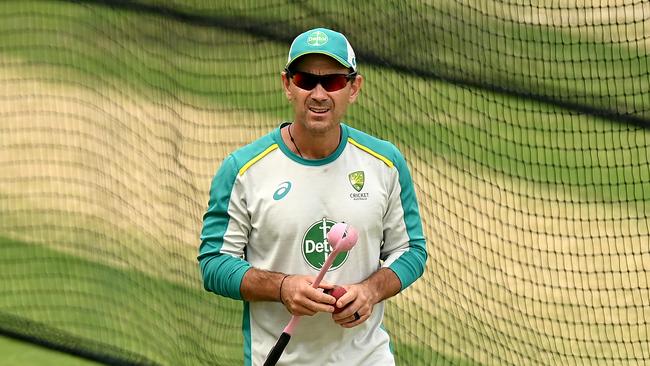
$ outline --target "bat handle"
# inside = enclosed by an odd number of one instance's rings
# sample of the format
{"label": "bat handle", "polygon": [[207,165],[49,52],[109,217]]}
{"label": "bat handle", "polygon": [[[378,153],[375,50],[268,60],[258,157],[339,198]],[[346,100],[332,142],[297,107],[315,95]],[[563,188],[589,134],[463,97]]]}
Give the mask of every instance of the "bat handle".
{"label": "bat handle", "polygon": [[328,256],[320,271],[312,285],[313,288],[317,288],[334,261],[337,256],[339,252],[335,248]]}
{"label": "bat handle", "polygon": [[[325,274],[331,265],[338,253],[335,249],[328,257],[317,277],[311,286],[314,288],[318,288],[319,285]],[[293,314],[290,321],[284,329],[282,333],[292,334],[295,327],[298,324],[300,317]]]}
{"label": "bat handle", "polygon": [[285,332],[283,332],[279,338],[276,343],[270,351],[263,365],[266,366],[274,366],[278,361],[290,339],[291,335]]}
{"label": "bat handle", "polygon": [[[335,249],[328,257],[325,262],[318,275],[312,285],[313,288],[318,288],[319,285],[325,274],[331,265],[337,254],[338,254]],[[290,321],[284,329],[283,333],[292,334],[295,327],[298,324],[300,317],[293,314]]]}
{"label": "bat handle", "polygon": [[286,334],[292,335],[294,329],[297,324],[299,323],[300,317],[295,315],[292,315],[292,317],[290,321],[286,326],[283,331],[283,333],[288,333]]}
{"label": "bat handle", "polygon": [[[328,257],[317,277],[311,286],[314,288],[318,288],[319,285],[325,274],[331,265],[333,261],[338,253],[335,249]],[[299,323],[300,317],[293,314],[290,321],[284,329],[283,334],[285,333],[291,335],[295,327]]]}
{"label": "bat handle", "polygon": [[[299,322],[300,316],[292,315],[291,319],[283,331],[283,332],[267,356],[264,366],[274,366],[280,358],[290,339],[294,329]],[[335,249],[328,257],[325,262],[314,282],[312,285],[313,289],[318,287],[325,274],[329,269],[338,253]]]}

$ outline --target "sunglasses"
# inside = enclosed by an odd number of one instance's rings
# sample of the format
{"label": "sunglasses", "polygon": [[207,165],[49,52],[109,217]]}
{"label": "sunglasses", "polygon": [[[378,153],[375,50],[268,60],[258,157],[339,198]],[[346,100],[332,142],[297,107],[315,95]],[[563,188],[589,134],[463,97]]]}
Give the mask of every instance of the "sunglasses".
{"label": "sunglasses", "polygon": [[357,75],[356,71],[348,74],[335,74],[317,75],[305,72],[297,71],[299,72],[292,72],[286,69],[287,77],[292,79],[295,85],[304,90],[312,90],[319,84],[328,92],[333,92],[344,88],[349,80],[353,80]]}

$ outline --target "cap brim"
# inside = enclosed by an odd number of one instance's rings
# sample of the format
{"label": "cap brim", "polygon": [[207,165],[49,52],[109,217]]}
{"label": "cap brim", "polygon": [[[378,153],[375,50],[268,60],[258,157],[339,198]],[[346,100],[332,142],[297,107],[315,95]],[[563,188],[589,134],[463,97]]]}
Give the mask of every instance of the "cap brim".
{"label": "cap brim", "polygon": [[307,52],[304,52],[300,54],[297,55],[286,64],[285,68],[289,68],[289,66],[299,58],[305,55],[310,54],[322,54],[330,57],[334,59],[338,62],[345,67],[350,68],[356,70],[351,64],[337,56],[331,53],[324,51],[311,51]]}

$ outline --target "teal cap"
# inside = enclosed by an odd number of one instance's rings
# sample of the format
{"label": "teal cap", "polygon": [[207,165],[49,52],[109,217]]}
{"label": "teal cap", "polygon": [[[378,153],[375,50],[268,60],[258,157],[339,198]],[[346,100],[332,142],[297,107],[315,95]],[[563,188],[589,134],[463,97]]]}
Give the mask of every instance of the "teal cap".
{"label": "teal cap", "polygon": [[350,44],[344,35],[338,32],[325,28],[316,28],[307,31],[297,36],[292,43],[286,67],[287,68],[298,58],[307,54],[323,54],[332,57],[342,65],[353,69],[353,71],[357,71],[356,61],[354,52]]}

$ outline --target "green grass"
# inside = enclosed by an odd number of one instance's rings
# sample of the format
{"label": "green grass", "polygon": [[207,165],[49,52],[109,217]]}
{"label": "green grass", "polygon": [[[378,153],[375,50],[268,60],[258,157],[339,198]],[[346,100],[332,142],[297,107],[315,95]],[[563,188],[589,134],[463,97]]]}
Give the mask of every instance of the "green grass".
{"label": "green grass", "polygon": [[403,345],[399,345],[396,350],[396,365],[416,365],[439,365],[468,366],[477,366],[481,365],[480,363],[471,361],[458,357],[447,356],[433,351],[430,347],[423,346]]}
{"label": "green grass", "polygon": [[[242,304],[207,293],[196,280],[189,287],[160,280],[132,270],[116,268],[52,250],[43,245],[31,244],[0,237],[0,295],[0,323],[3,327],[12,326],[12,319],[21,318],[44,326],[45,331],[62,327],[66,336],[58,338],[60,343],[75,338],[75,345],[99,354],[109,351],[122,350],[124,358],[144,359],[161,364],[185,364],[185,352],[192,350],[199,351],[204,358],[218,360],[223,364],[241,363],[242,353],[240,325]],[[56,330],[51,332],[56,338]]]}
{"label": "green grass", "polygon": [[[535,8],[512,4],[476,5],[447,0],[430,4],[412,1],[377,1],[356,3],[352,6],[340,1],[321,2],[316,5],[303,2],[251,7],[247,4],[236,5],[228,1],[181,1],[141,0],[136,3],[152,4],[179,10],[188,14],[213,17],[231,25],[254,24],[262,30],[258,33],[288,37],[310,27],[325,26],[343,31],[364,55],[373,56],[399,67],[444,77],[494,85],[505,89],[547,97],[557,100],[638,117],[649,117],[647,91],[650,87],[648,76],[650,62],[642,44],[635,41],[645,38],[638,28],[638,20],[630,18],[594,27],[585,24],[585,19],[568,21],[579,14],[586,19],[600,19],[604,15],[633,13],[631,6],[624,8],[561,9],[551,1],[537,2]],[[277,22],[284,22],[282,29],[277,29]],[[554,18],[562,13],[562,23]],[[617,39],[622,32],[625,36]]]}
{"label": "green grass", "polygon": [[46,365],[69,366],[84,366],[101,365],[98,363],[85,359],[73,356],[69,354],[46,348],[26,342],[6,337],[0,337],[0,366],[42,366]]}
{"label": "green grass", "polygon": [[[62,76],[62,85],[79,83],[91,88],[106,88],[123,91],[152,99],[178,99],[203,107],[219,107],[255,109],[259,111],[276,111],[283,98],[280,92],[279,72],[283,65],[284,45],[265,44],[264,51],[267,55],[255,55],[250,52],[251,46],[259,40],[246,34],[220,29],[187,25],[158,17],[102,7],[82,6],[60,2],[16,2],[5,6],[5,10],[1,15],[0,38],[2,42],[0,53],[18,56],[32,65],[36,74],[43,78],[43,69],[55,80]],[[170,32],[163,38],[160,33],[164,27]],[[266,56],[265,62],[260,62],[259,56]],[[34,18],[38,19],[36,27],[32,23]],[[251,99],[251,90],[255,91],[255,97]],[[49,16],[41,16],[46,10]]]}

